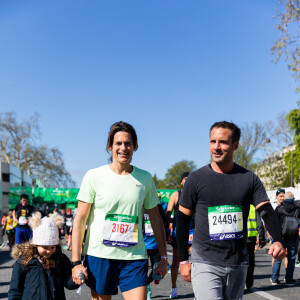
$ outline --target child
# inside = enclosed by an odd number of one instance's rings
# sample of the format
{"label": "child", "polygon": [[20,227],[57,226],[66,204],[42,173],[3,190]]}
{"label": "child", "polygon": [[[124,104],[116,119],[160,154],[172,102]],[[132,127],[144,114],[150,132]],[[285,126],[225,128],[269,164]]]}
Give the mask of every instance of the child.
{"label": "child", "polygon": [[11,250],[15,242],[15,228],[17,224],[13,219],[13,210],[9,210],[9,213],[6,219],[5,224],[5,228],[8,239],[9,245],[10,250]]}
{"label": "child", "polygon": [[37,299],[44,300],[48,299],[59,300],[65,300],[64,287],[71,289],[75,289],[79,287],[73,282],[71,272],[71,263],[67,256],[63,254],[59,242],[59,233],[58,229],[63,223],[63,216],[57,215],[52,218],[47,217],[41,218],[40,214],[35,213],[29,220],[29,224],[33,231],[33,237],[31,241],[26,243],[17,245],[13,248],[12,255],[17,260],[14,265],[8,296],[8,299]]}

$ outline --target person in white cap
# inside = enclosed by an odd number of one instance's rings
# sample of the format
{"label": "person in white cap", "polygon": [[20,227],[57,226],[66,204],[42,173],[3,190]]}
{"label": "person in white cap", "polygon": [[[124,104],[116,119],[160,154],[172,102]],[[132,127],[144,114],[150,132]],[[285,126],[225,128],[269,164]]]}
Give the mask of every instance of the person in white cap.
{"label": "person in white cap", "polygon": [[29,242],[17,245],[13,248],[12,255],[17,260],[14,265],[12,275],[8,297],[8,299],[38,299],[42,300],[46,299],[65,300],[64,287],[71,289],[75,289],[79,287],[72,281],[71,263],[67,256],[63,254],[59,242],[59,233],[58,229],[63,223],[63,216],[57,215],[52,218],[48,217],[41,218],[41,214],[35,213],[29,220],[29,224],[33,232],[33,238]]}

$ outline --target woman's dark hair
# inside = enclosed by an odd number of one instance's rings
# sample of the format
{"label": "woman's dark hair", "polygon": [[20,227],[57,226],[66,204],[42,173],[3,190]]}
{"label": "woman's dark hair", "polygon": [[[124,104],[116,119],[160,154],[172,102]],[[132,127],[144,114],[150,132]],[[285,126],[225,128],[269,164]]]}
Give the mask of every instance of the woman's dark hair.
{"label": "woman's dark hair", "polygon": [[236,125],[233,123],[225,121],[220,121],[222,122],[217,122],[212,125],[210,129],[210,133],[215,128],[221,128],[230,129],[232,133],[231,138],[232,138],[232,142],[238,142],[240,138],[241,132],[240,128]]}
{"label": "woman's dark hair", "polygon": [[132,138],[134,150],[135,152],[138,148],[138,145],[136,132],[133,126],[125,122],[120,121],[111,125],[108,136],[106,148],[107,152],[112,148],[114,137],[114,135],[118,132],[123,131],[121,132],[126,132],[130,134]]}

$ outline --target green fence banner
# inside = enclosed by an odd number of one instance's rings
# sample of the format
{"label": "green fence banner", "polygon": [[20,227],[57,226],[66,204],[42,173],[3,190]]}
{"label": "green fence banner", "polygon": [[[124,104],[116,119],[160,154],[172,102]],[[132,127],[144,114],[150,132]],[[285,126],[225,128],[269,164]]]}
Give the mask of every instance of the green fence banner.
{"label": "green fence banner", "polygon": [[[75,208],[77,205],[77,197],[79,190],[78,188],[72,188],[68,189],[64,188],[42,188],[20,187],[10,188],[9,201],[9,208],[14,209],[16,205],[20,203],[20,197],[21,193],[25,193],[29,195],[29,203],[33,205],[44,204],[67,204],[67,208]],[[172,189],[157,190],[157,192],[161,198],[161,202],[166,202],[167,204],[173,192],[178,190]]]}
{"label": "green fence banner", "polygon": [[173,192],[178,191],[177,189],[161,189],[157,190],[158,195],[162,196],[161,197],[161,202],[169,202],[170,196],[171,196]]}
{"label": "green fence banner", "polygon": [[34,203],[41,204],[45,203],[66,204],[76,204],[77,202],[77,197],[79,190],[78,188],[72,188],[68,189],[62,188],[34,188]]}

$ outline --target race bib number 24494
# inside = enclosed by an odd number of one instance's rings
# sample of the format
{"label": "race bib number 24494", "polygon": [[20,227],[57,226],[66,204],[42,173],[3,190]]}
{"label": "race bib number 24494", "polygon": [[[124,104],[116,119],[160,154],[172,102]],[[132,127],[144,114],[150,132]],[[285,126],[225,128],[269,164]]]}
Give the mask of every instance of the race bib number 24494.
{"label": "race bib number 24494", "polygon": [[216,206],[208,208],[209,232],[211,240],[228,240],[239,239],[243,237],[243,221],[242,206],[234,205],[224,205],[222,206]]}

